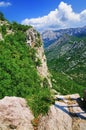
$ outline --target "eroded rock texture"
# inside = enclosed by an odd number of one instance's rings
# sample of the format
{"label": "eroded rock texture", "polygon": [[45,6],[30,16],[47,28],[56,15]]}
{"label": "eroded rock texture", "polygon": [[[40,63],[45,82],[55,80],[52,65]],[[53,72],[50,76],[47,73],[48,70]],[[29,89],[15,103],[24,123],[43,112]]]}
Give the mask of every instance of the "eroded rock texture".
{"label": "eroded rock texture", "polygon": [[33,127],[31,123],[31,120],[34,118],[29,108],[29,106],[28,108],[25,100],[26,99],[15,97],[6,97],[1,100],[0,101],[0,130],[33,130]]}

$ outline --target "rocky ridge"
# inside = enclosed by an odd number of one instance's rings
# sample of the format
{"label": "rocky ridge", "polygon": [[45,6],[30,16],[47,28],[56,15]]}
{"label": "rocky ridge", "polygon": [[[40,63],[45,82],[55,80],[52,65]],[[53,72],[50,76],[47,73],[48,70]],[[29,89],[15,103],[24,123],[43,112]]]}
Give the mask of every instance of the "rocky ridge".
{"label": "rocky ridge", "polygon": [[[41,37],[39,33],[40,32],[38,32],[32,27],[30,27],[26,32],[26,44],[31,47],[35,49],[36,51],[36,62],[39,62],[40,65],[37,65],[37,70],[39,74],[43,81],[46,77],[46,81],[47,80],[49,86],[52,87],[51,80],[50,81],[50,76],[47,65],[46,60],[45,53],[44,55],[44,50],[42,42],[43,42]],[[10,23],[8,21],[4,20],[5,21],[0,20],[0,26],[6,26],[6,35],[14,34],[14,30],[10,27]],[[4,40],[2,33],[0,33],[0,40]]]}
{"label": "rocky ridge", "polygon": [[43,79],[46,78],[50,87],[52,87],[51,80],[50,81],[50,76],[47,65],[46,61],[47,63],[46,58],[44,53],[44,49],[42,43],[42,39],[39,33],[35,30],[33,29],[35,28],[32,28],[28,30],[27,33],[27,45],[31,46],[31,47],[36,49],[36,56],[40,61],[41,62],[39,66],[37,66],[37,69],[39,74]]}
{"label": "rocky ridge", "polygon": [[[9,23],[4,18],[0,25],[0,47],[2,48],[0,51],[0,73],[1,71],[0,80],[0,98],[2,98],[6,96],[16,96],[14,101],[14,98],[8,97],[4,99],[6,100],[2,99],[3,100],[2,102],[6,102],[7,99],[7,106],[4,106],[1,103],[1,121],[0,125],[1,129],[5,130],[5,129],[9,130],[10,129],[19,129],[21,130],[32,129],[34,128],[30,125],[29,127],[29,120],[31,125],[32,116],[29,116],[28,112],[23,112],[24,108],[25,107],[22,108],[21,101],[17,97],[22,97],[26,99],[30,107],[30,109],[28,108],[29,111],[31,109],[35,116],[39,116],[37,115],[41,113],[45,113],[48,111],[51,100],[48,104],[46,100],[47,97],[51,98],[50,91],[48,87],[51,87],[49,76],[48,68],[47,67],[46,60],[44,52],[41,41],[40,34],[30,26],[26,26],[16,23],[17,22]],[[10,106],[14,107],[10,109]],[[15,115],[15,111],[17,114],[19,115]],[[4,110],[3,112],[2,108],[2,106]],[[21,110],[18,111],[18,109],[22,109]],[[28,118],[25,116],[28,115]],[[41,87],[41,85],[43,86],[45,87]],[[11,103],[10,102],[9,100],[11,100]],[[13,102],[13,105],[11,104]],[[44,108],[44,110],[41,109]],[[10,111],[8,111],[9,108]],[[25,111],[27,111],[26,108]],[[19,105],[16,104],[18,103]]]}
{"label": "rocky ridge", "polygon": [[70,36],[78,36],[82,35],[83,37],[83,34],[86,35],[86,26],[83,27],[75,28],[62,29],[58,30],[47,30],[42,33],[42,38],[44,42],[44,46],[45,48],[49,46],[53,43],[57,41],[59,38],[63,37],[64,34],[66,34]]}

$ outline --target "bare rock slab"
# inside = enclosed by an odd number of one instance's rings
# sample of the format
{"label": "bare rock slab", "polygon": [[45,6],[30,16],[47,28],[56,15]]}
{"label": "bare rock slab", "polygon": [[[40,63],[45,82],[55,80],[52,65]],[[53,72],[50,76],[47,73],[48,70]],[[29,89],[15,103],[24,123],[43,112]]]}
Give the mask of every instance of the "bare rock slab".
{"label": "bare rock slab", "polygon": [[69,115],[65,112],[62,110],[60,109],[63,107],[65,107],[66,112],[68,109],[66,104],[62,102],[58,102],[58,101],[54,104],[56,105],[51,106],[49,111],[48,115],[42,118],[39,124],[38,130],[72,130],[72,120],[70,116],[71,115]]}
{"label": "bare rock slab", "polygon": [[26,99],[15,97],[6,97],[1,100],[0,101],[0,130],[34,130],[34,129],[31,123],[31,119],[32,121],[34,117],[33,116],[30,110],[27,106],[27,104],[25,100]]}

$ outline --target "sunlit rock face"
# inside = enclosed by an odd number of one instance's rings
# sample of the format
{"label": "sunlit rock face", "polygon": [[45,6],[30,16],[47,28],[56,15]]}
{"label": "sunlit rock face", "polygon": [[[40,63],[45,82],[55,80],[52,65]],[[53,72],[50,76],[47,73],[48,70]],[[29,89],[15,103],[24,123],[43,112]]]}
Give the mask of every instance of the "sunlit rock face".
{"label": "sunlit rock face", "polygon": [[32,124],[31,125],[31,120],[34,118],[29,108],[28,106],[27,108],[27,104],[25,100],[26,99],[16,97],[6,97],[1,100],[0,101],[0,129],[3,130],[34,130]]}
{"label": "sunlit rock face", "polygon": [[48,70],[47,63],[44,51],[43,45],[42,41],[43,43],[41,36],[34,28],[31,28],[27,30],[27,45],[28,45],[35,49],[36,51],[36,55],[37,59],[39,59],[41,63],[41,64],[37,66],[37,69],[39,74],[42,79],[45,79],[45,77],[48,83],[48,86],[51,87],[52,87],[51,80],[50,79],[50,75]]}

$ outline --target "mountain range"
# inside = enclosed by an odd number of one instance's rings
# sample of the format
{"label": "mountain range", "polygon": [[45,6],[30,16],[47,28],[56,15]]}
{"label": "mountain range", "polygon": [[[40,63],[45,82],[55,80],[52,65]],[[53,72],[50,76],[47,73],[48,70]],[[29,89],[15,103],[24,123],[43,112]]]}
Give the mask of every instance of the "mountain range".
{"label": "mountain range", "polygon": [[65,34],[69,35],[70,36],[79,36],[77,37],[81,36],[86,35],[86,26],[83,27],[75,28],[62,29],[58,30],[47,30],[43,32],[42,31],[42,36],[44,43],[44,47],[46,48],[47,47],[56,41]]}
{"label": "mountain range", "polygon": [[[79,28],[72,28],[60,30],[48,31],[43,32],[42,36],[43,38],[45,50],[45,53],[46,55],[49,68],[55,80],[54,85],[56,89],[65,94],[66,93],[72,93],[75,91],[78,93],[79,90],[79,93],[82,93],[84,86],[85,88],[86,80],[86,25],[85,27]],[[64,82],[66,79],[67,83]],[[76,90],[73,89],[77,88]],[[69,83],[69,88],[68,86]],[[56,81],[56,85],[55,84]],[[63,90],[64,88],[64,92]],[[58,87],[59,86],[61,87]]]}

